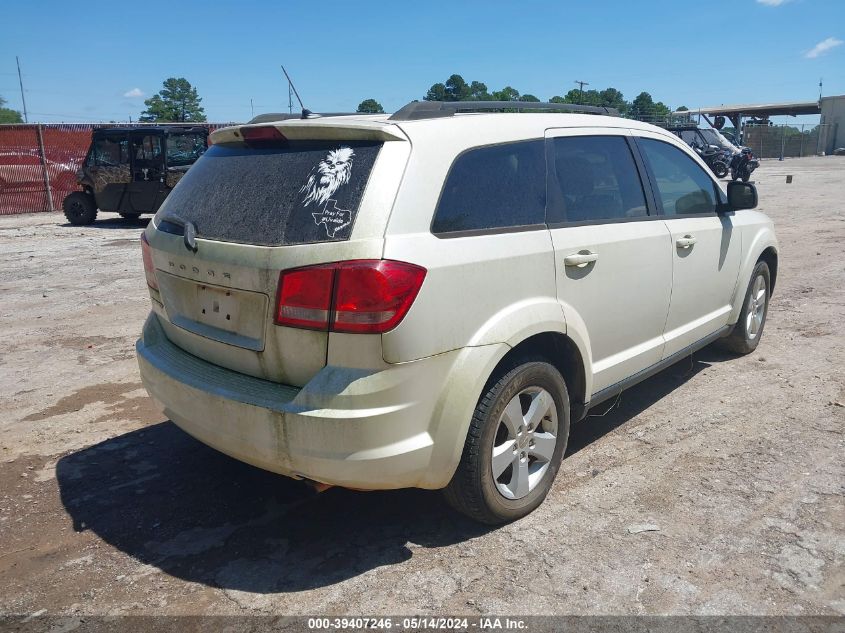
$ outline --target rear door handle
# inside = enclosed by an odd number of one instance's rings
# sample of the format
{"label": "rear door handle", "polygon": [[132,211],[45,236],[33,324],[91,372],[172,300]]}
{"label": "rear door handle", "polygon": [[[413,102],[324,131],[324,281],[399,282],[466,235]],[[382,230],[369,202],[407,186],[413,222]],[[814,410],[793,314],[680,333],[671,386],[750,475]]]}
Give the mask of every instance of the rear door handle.
{"label": "rear door handle", "polygon": [[687,249],[692,247],[698,240],[693,236],[688,234],[676,240],[676,247],[681,248]]}
{"label": "rear door handle", "polygon": [[564,258],[564,262],[566,266],[584,267],[591,263],[595,262],[598,258],[598,254],[590,251],[582,251],[577,253],[569,255]]}

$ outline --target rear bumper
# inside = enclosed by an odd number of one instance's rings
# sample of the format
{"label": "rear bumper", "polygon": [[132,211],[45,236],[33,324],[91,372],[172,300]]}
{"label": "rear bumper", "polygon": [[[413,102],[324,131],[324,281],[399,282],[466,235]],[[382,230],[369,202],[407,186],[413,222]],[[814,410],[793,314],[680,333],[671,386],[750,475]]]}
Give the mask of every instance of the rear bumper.
{"label": "rear bumper", "polygon": [[443,446],[437,456],[433,439],[438,433],[435,413],[459,351],[375,370],[325,366],[302,390],[255,378],[216,366],[193,356],[171,343],[165,336],[154,313],[148,319],[136,348],[142,380],[150,395],[173,422],[200,441],[239,460],[284,475],[307,478],[324,483],[364,489],[388,489],[408,487],[440,488],[447,483],[456,464],[453,446]]}

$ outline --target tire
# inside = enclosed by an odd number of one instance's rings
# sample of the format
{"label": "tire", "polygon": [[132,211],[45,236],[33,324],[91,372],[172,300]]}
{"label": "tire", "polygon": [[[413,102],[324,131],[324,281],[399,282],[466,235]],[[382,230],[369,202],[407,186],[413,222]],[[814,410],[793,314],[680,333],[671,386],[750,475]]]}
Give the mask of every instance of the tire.
{"label": "tire", "polygon": [[97,206],[92,196],[84,192],[77,191],[71,193],[66,196],[63,202],[64,215],[71,224],[76,226],[92,224],[95,220],[97,215]]}
{"label": "tire", "polygon": [[713,164],[713,170],[715,175],[719,178],[724,178],[728,173],[728,168],[722,161],[718,161]]}
{"label": "tire", "polygon": [[141,214],[139,213],[132,213],[120,212],[119,214],[122,218],[133,221],[137,221],[140,218]]}
{"label": "tire", "polygon": [[[537,359],[523,359],[515,367],[488,382],[473,415],[459,466],[444,492],[445,499],[453,508],[477,521],[492,525],[507,523],[527,515],[542,503],[553,483],[567,445],[570,423],[568,392],[563,377],[550,363]],[[526,418],[533,405],[539,408],[537,413],[545,413],[538,423],[538,417]],[[494,461],[494,449],[501,458]],[[498,478],[494,477],[494,468],[500,471]]]}
{"label": "tire", "polygon": [[[768,266],[765,262],[761,261],[756,264],[743,299],[743,306],[737,322],[729,335],[719,341],[719,345],[723,348],[738,354],[747,354],[752,352],[756,349],[763,334],[771,293],[770,272]],[[761,288],[759,279],[763,279]],[[760,290],[764,291],[761,297]]]}
{"label": "tire", "polygon": [[750,181],[751,176],[751,172],[747,170],[745,170],[742,175],[741,180],[746,183]]}

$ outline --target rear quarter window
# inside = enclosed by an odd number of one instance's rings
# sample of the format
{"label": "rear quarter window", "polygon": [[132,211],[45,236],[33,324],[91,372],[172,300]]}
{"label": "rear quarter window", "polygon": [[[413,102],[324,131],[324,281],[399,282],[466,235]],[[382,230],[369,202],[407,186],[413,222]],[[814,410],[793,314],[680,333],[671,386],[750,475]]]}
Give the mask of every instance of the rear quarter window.
{"label": "rear quarter window", "polygon": [[167,198],[156,216],[157,226],[163,221],[193,222],[199,237],[214,240],[273,246],[349,240],[362,196],[382,143],[370,142],[322,142],[291,142],[281,147],[251,148],[239,145],[215,144],[193,165]]}
{"label": "rear quarter window", "polygon": [[431,229],[436,234],[536,225],[545,223],[545,166],[544,141],[539,139],[477,148],[466,151],[455,160],[447,177],[435,214]]}

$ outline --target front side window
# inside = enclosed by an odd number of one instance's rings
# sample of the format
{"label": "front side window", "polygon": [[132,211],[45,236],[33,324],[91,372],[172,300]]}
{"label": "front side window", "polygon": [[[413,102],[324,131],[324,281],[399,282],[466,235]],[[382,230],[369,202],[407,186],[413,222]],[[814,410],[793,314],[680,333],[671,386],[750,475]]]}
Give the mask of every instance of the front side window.
{"label": "front side window", "polygon": [[549,187],[557,187],[550,196],[548,223],[621,220],[647,216],[647,209],[641,181],[627,141],[622,136],[573,136],[552,138],[555,177]]}
{"label": "front side window", "polygon": [[96,140],[91,158],[92,166],[105,167],[113,167],[128,164],[129,160],[129,154],[128,141],[126,137],[116,136],[112,137],[101,137]]}
{"label": "front side window", "polygon": [[206,138],[204,134],[190,133],[182,134],[170,134],[167,138],[167,162],[169,166],[184,166],[193,164],[206,150]]}
{"label": "front side window", "polygon": [[544,144],[543,140],[531,140],[478,148],[467,151],[456,159],[449,173],[435,213],[431,231],[435,234],[544,224],[545,211],[545,167]]}
{"label": "front side window", "polygon": [[663,212],[666,216],[715,213],[716,209],[716,190],[714,182],[696,162],[683,151],[665,142],[640,137],[638,141],[642,150],[643,156],[652,174],[657,190],[657,199],[662,206]]}

